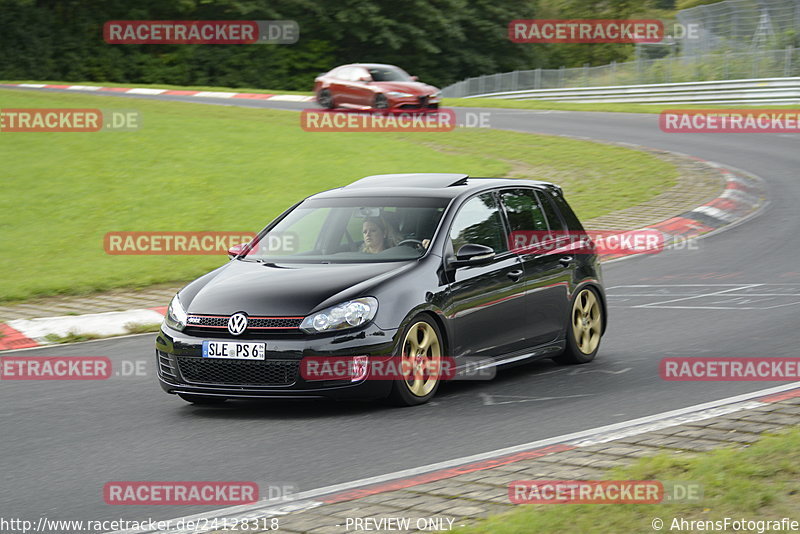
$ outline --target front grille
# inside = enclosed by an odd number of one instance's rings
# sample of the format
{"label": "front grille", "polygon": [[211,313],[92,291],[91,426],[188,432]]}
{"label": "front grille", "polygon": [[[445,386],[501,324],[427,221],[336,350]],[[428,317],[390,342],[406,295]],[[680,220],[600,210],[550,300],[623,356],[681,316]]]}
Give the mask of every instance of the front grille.
{"label": "front grille", "polygon": [[419,101],[420,107],[426,107],[428,103],[428,97],[426,96],[421,96],[420,98],[419,96]]}
{"label": "front grille", "polygon": [[185,381],[189,383],[208,384],[227,384],[273,386],[285,386],[293,384],[297,379],[299,368],[299,360],[240,361],[178,356],[177,359],[180,372]]}
{"label": "front grille", "polygon": [[299,327],[304,317],[248,317],[248,327],[240,336],[232,336],[228,333],[227,326],[229,316],[218,315],[190,315],[185,331],[189,334],[202,335],[212,335],[218,337],[240,337],[245,338],[256,337],[261,334],[267,333],[288,334],[301,334]]}

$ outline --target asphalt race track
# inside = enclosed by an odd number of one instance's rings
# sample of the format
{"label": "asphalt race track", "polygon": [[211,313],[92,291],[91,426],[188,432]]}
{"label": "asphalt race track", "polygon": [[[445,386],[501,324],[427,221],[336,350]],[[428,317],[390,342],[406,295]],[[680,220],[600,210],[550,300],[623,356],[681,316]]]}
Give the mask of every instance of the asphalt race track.
{"label": "asphalt race track", "polygon": [[[169,519],[211,509],[187,506],[110,506],[103,504],[102,485],[111,480],[245,480],[267,485],[290,484],[303,491],[564,434],[766,388],[777,382],[665,382],[658,377],[658,361],[665,356],[797,356],[800,295],[800,227],[799,136],[771,134],[665,134],[658,129],[658,115],[456,109],[460,116],[469,111],[491,112],[491,127],[634,143],[685,153],[758,174],[768,183],[770,203],[760,215],[736,227],[700,240],[696,251],[676,250],[606,265],[604,272],[610,300],[610,321],[597,361],[585,366],[559,367],[546,360],[502,372],[495,381],[447,384],[428,406],[397,410],[378,405],[313,401],[287,402],[230,402],[219,408],[196,408],[163,393],[156,384],[152,334],[32,350],[15,354],[107,356],[116,362],[146,360],[147,377],[116,377],[103,381],[5,382],[0,390],[0,419],[3,429],[3,484],[0,500],[17,517],[63,519]],[[225,100],[224,105],[297,109],[314,105],[279,102]],[[155,98],[180,101],[182,97],[116,96],[122,98]],[[414,166],[397,172],[415,172]]]}

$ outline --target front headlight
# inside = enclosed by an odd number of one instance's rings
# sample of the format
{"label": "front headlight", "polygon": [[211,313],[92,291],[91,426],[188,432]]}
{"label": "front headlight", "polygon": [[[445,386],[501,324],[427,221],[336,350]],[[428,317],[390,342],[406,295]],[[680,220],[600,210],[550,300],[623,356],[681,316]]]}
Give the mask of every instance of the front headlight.
{"label": "front headlight", "polygon": [[378,301],[372,297],[364,297],[345,302],[305,317],[300,326],[302,330],[308,333],[316,333],[340,330],[357,327],[367,323],[374,317],[377,311]]}
{"label": "front headlight", "polygon": [[169,304],[165,318],[165,322],[169,327],[179,331],[181,331],[186,327],[188,317],[186,312],[180,302],[177,295],[176,295]]}
{"label": "front headlight", "polygon": [[387,93],[388,96],[405,98],[408,97],[414,97],[414,95],[409,93],[400,92],[394,91],[392,91]]}

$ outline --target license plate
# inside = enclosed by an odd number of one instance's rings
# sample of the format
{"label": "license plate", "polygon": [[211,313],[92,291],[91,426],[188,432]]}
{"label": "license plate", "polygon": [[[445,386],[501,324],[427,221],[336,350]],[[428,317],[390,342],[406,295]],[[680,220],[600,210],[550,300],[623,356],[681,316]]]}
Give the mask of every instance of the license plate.
{"label": "license plate", "polygon": [[212,341],[203,341],[202,346],[202,357],[207,358],[233,359],[240,360],[264,360],[266,355],[266,343],[236,342]]}

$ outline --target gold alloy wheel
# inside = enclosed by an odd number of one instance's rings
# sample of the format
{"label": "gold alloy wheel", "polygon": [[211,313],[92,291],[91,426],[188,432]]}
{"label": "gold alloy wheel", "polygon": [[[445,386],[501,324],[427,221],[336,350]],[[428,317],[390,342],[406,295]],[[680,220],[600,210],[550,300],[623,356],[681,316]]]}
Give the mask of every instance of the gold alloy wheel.
{"label": "gold alloy wheel", "polygon": [[599,343],[601,336],[601,312],[599,303],[593,291],[584,288],[578,295],[574,303],[572,313],[572,327],[575,341],[578,348],[583,354],[590,354],[595,351]]}
{"label": "gold alloy wheel", "polygon": [[431,392],[437,384],[441,367],[441,346],[437,333],[431,325],[423,321],[419,321],[408,330],[403,345],[401,368],[404,374],[404,380],[410,393],[418,397],[423,397]]}

